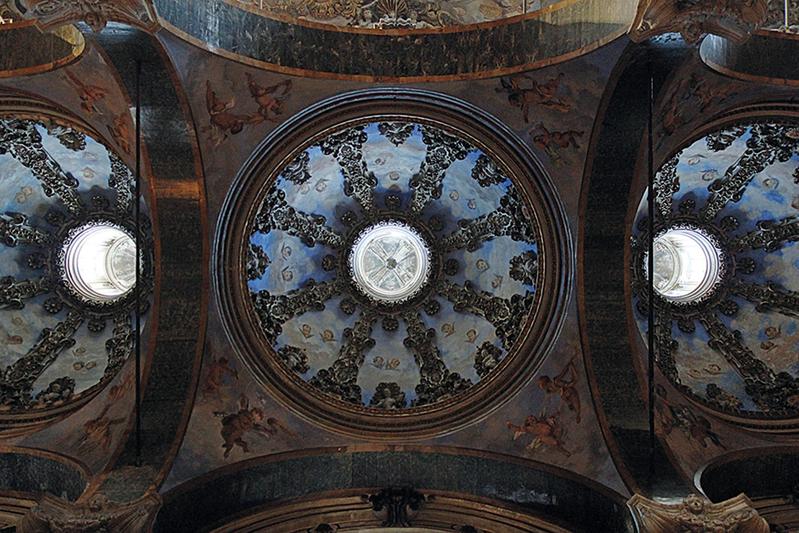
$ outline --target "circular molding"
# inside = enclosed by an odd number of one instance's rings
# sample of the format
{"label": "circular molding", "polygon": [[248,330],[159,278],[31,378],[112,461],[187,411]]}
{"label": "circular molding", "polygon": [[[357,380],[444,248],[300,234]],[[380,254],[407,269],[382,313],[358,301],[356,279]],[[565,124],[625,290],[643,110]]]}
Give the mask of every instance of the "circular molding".
{"label": "circular molding", "polygon": [[[31,250],[41,263],[45,290],[52,295],[43,304],[45,311],[52,314],[66,308],[68,314],[62,323],[96,332],[107,330],[114,351],[124,351],[127,341],[124,326],[115,322],[133,311],[136,304],[136,291],[129,291],[115,299],[99,302],[89,302],[73,290],[63,277],[64,245],[80,228],[92,226],[110,221],[122,232],[132,237],[137,231],[132,209],[122,208],[120,202],[113,202],[101,195],[87,194],[80,209],[74,212],[56,203],[42,215],[42,227],[49,236],[45,243],[22,243],[15,246]],[[47,127],[61,128],[73,135],[89,137],[104,147],[119,163],[112,172],[119,180],[117,192],[124,190],[128,184],[126,178],[130,171],[113,150],[107,140],[83,120],[55,104],[24,93],[0,91],[0,118],[35,122]],[[127,356],[118,359],[96,383],[64,400],[60,400],[19,410],[5,406],[0,413],[0,435],[7,438],[29,434],[76,412],[99,394],[118,374]],[[139,306],[144,313],[149,306],[149,299],[154,283],[154,245],[149,218],[143,214],[138,236],[143,250],[141,255],[142,287]],[[14,222],[24,222],[27,215],[14,213]],[[106,321],[114,322],[112,327],[107,327]]]}
{"label": "circular molding", "polygon": [[[737,215],[727,217],[720,215],[711,221],[701,220],[694,210],[700,207],[693,204],[679,207],[676,201],[669,221],[665,221],[658,211],[655,221],[655,235],[661,235],[670,228],[700,228],[710,237],[710,241],[721,251],[721,261],[719,281],[704,297],[696,301],[681,304],[668,301],[655,291],[656,312],[669,307],[678,314],[693,320],[707,310],[721,309],[730,297],[737,278],[737,274],[747,268],[736,256],[741,250],[729,250],[736,238],[732,235],[738,226]],[[799,106],[784,102],[765,102],[743,106],[720,113],[697,127],[679,143],[679,147],[660,160],[657,173],[694,143],[716,132],[761,123],[796,126],[799,132]],[[694,406],[707,413],[744,429],[760,432],[793,434],[799,427],[799,419],[791,412],[769,415],[759,411],[735,409],[712,403],[689,387],[673,381],[658,363],[658,368],[675,389]],[[645,304],[636,307],[637,287],[644,287],[647,279],[644,262],[646,252],[639,243],[646,242],[647,231],[642,219],[641,224],[632,228],[629,255],[632,262],[631,269],[629,298],[631,313],[645,316]],[[633,218],[643,204],[638,202],[646,193],[646,183],[640,180],[637,187],[633,187],[630,192],[634,207]],[[643,330],[637,331],[636,320],[631,320],[628,324],[632,334],[644,334]],[[677,316],[675,321],[680,331],[685,326]],[[646,354],[639,349],[639,356],[645,358]],[[636,168],[643,168],[640,158]],[[731,309],[730,313],[738,312]]]}
{"label": "circular molding", "polygon": [[[548,175],[527,146],[501,122],[476,107],[450,96],[419,90],[380,88],[343,94],[318,103],[284,123],[266,138],[242,167],[224,203],[216,233],[213,258],[214,288],[219,298],[224,327],[232,342],[256,376],[279,400],[301,416],[334,431],[350,435],[381,439],[417,439],[447,433],[483,418],[510,398],[529,381],[559,334],[571,289],[572,249],[564,211]],[[493,372],[465,392],[425,406],[391,411],[355,405],[323,393],[308,384],[278,359],[258,324],[246,283],[246,244],[251,220],[280,170],[290,164],[298,151],[343,128],[375,120],[386,121],[411,121],[453,131],[501,163],[527,205],[533,206],[540,245],[539,274],[531,320],[516,342],[514,353],[503,359]]]}

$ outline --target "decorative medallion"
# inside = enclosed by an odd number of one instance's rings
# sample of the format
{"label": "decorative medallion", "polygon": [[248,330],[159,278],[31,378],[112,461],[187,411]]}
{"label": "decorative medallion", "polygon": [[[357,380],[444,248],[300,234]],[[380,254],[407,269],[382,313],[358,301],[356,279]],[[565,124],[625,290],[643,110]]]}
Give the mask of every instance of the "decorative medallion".
{"label": "decorative medallion", "polygon": [[[133,349],[132,315],[137,305],[146,312],[153,281],[152,239],[145,214],[137,233],[133,210],[133,177],[127,166],[105,146],[82,130],[51,119],[14,118],[0,115],[0,168],[2,172],[0,214],[0,336],[4,341],[0,348],[0,430],[10,431],[49,419],[87,401],[117,374]],[[136,275],[136,243],[140,245],[140,276]]]}
{"label": "decorative medallion", "polygon": [[641,530],[653,533],[668,533],[676,531],[734,531],[740,533],[768,533],[771,529],[764,518],[760,516],[750,500],[743,493],[735,497],[718,503],[713,503],[705,498],[693,494],[674,504],[667,504],[648,499],[639,494],[634,495],[627,504],[632,511]]}
{"label": "decorative medallion", "polygon": [[[541,289],[559,283],[557,266],[558,241],[551,236],[562,228],[541,200],[544,177],[534,164],[492,136],[483,141],[467,115],[454,124],[434,120],[435,112],[409,98],[409,115],[386,113],[378,96],[374,108],[355,106],[352,119],[341,123],[332,112],[308,111],[309,115],[285,126],[292,144],[268,153],[269,141],[259,152],[259,168],[244,172],[241,179],[250,183],[247,204],[235,209],[235,214],[249,213],[246,219],[231,219],[229,227],[245,227],[231,241],[220,264],[248,264],[226,281],[245,315],[251,317],[243,349],[266,383],[286,392],[284,398],[308,416],[341,430],[374,433],[388,430],[429,431],[432,420],[465,423],[451,415],[462,409],[489,408],[493,404],[485,399],[505,393],[504,379],[512,390],[531,376],[527,372],[541,359],[545,337],[530,337],[542,322],[559,321],[559,314],[541,316],[541,307],[558,301]],[[493,168],[492,180],[483,179],[483,168]],[[524,275],[519,275],[521,257],[525,263]]]}
{"label": "decorative medallion", "polygon": [[[743,426],[790,432],[799,419],[799,211],[799,124],[762,120],[736,124],[710,133],[684,148],[663,165],[655,177],[656,207],[654,225],[655,351],[657,364],[663,375],[695,402]],[[645,198],[640,205],[633,234],[633,297],[637,323],[643,337],[647,336],[647,300],[648,226]]]}

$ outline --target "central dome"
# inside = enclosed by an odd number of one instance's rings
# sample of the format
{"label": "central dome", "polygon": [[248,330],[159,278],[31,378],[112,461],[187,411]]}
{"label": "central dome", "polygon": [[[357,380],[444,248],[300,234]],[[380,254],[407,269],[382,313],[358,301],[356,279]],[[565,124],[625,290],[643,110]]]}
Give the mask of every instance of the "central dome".
{"label": "central dome", "polygon": [[[382,110],[383,92],[370,90],[359,97],[337,98],[287,124],[267,140],[242,173],[228,203],[218,265],[240,265],[239,269],[219,270],[228,329],[259,378],[302,414],[338,432],[379,436],[435,434],[469,422],[466,414],[492,410],[527,382],[558,330],[562,290],[562,224],[537,182],[544,179],[515,136],[483,114],[478,122],[465,112],[441,117],[442,97],[421,91],[408,97],[385,92],[387,114]],[[445,100],[449,105],[480,114],[457,101]],[[398,101],[405,101],[403,115],[396,115]],[[344,108],[352,118],[341,121]]]}
{"label": "central dome", "polygon": [[420,234],[407,224],[392,221],[375,224],[364,229],[357,238],[349,256],[349,266],[352,277],[357,287],[368,297],[378,302],[393,303],[402,302],[416,295],[427,282],[430,275],[430,251]]}

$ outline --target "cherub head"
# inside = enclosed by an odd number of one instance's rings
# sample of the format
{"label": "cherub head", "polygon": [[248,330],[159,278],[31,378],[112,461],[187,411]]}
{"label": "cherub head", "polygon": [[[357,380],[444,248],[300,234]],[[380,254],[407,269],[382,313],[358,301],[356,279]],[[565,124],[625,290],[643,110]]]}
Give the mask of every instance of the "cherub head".
{"label": "cherub head", "polygon": [[104,509],[108,504],[110,500],[105,494],[98,493],[91,497],[88,503],[88,507],[91,512],[98,512]]}
{"label": "cherub head", "polygon": [[687,511],[693,514],[699,514],[703,512],[706,504],[704,500],[700,497],[696,495],[692,494],[685,498],[683,505]]}

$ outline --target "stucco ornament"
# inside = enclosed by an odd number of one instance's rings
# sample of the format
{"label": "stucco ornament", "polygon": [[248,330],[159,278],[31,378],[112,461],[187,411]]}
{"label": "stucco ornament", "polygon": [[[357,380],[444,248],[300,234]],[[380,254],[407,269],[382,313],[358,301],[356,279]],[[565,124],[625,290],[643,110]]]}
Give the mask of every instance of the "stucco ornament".
{"label": "stucco ornament", "polygon": [[23,19],[36,20],[36,25],[41,29],[46,30],[70,23],[84,21],[96,32],[102,31],[109,21],[119,22],[139,27],[148,30],[155,30],[158,26],[158,21],[155,9],[151,0],[18,0],[7,4],[12,10]]}
{"label": "stucco ornament", "polygon": [[758,28],[764,23],[767,13],[767,0],[641,0],[630,30],[630,38],[636,42],[642,42],[652,37],[666,33],[677,32],[690,44],[696,44],[708,33],[728,38],[738,42],[744,41]]}
{"label": "stucco ornament", "polygon": [[641,531],[652,533],[695,532],[722,533],[734,532],[741,533],[769,533],[769,525],[752,506],[751,501],[743,494],[719,503],[712,503],[708,500],[696,495],[690,495],[678,504],[665,504],[648,499],[636,493],[627,503],[630,508]]}
{"label": "stucco ornament", "polygon": [[135,501],[123,504],[112,501],[105,494],[99,493],[82,503],[74,503],[46,494],[23,518],[15,530],[21,533],[67,532],[82,531],[92,532],[111,531],[145,531],[149,530],[162,503],[161,498],[156,492],[151,491]]}

